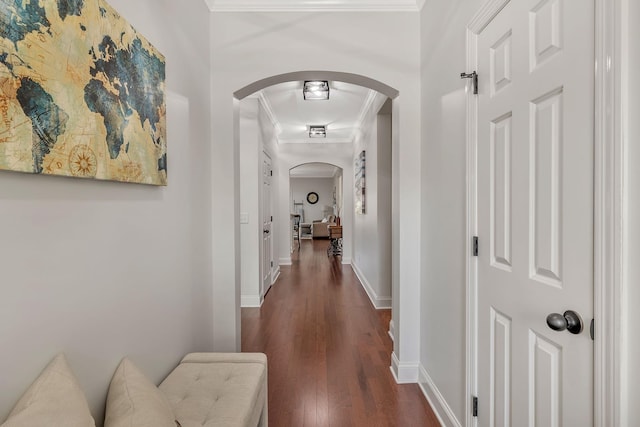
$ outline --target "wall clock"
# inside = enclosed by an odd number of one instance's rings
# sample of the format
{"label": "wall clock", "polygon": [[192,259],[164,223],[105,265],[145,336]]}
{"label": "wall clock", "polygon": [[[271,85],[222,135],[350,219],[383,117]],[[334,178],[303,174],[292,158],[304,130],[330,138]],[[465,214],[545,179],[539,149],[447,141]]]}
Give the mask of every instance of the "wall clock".
{"label": "wall clock", "polygon": [[307,200],[310,204],[314,204],[318,202],[319,198],[318,194],[315,192],[309,192],[307,195]]}

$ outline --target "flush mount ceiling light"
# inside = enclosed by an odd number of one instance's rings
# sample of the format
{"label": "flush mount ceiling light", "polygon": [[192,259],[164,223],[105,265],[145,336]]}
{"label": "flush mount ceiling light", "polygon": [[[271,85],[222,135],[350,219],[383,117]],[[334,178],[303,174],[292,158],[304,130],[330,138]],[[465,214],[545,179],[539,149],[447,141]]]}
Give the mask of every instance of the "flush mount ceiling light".
{"label": "flush mount ceiling light", "polygon": [[326,138],[326,126],[323,126],[315,125],[313,126],[309,126],[309,137],[312,138]]}
{"label": "flush mount ceiling light", "polygon": [[329,85],[328,81],[305,81],[303,87],[303,95],[305,100],[329,100]]}

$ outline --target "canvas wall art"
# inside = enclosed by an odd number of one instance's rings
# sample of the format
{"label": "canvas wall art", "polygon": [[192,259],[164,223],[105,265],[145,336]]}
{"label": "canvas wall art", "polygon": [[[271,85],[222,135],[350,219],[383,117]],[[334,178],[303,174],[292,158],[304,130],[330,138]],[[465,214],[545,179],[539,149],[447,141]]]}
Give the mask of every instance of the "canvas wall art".
{"label": "canvas wall art", "polygon": [[354,163],[355,179],[355,210],[357,214],[366,214],[366,187],[365,183],[366,173],[366,162],[365,151],[363,150],[356,158]]}
{"label": "canvas wall art", "polygon": [[167,184],[165,77],[165,57],[103,0],[0,0],[0,169],[38,174],[57,175],[162,185]]}

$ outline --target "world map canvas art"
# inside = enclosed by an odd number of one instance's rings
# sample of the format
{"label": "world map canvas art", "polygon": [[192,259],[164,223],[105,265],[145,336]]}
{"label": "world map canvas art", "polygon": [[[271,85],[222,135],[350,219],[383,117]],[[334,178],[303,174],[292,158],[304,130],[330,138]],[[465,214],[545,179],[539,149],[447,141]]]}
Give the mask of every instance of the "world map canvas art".
{"label": "world map canvas art", "polygon": [[159,185],[167,185],[165,74],[165,58],[112,8],[103,0],[0,0],[0,169],[40,174],[58,175]]}

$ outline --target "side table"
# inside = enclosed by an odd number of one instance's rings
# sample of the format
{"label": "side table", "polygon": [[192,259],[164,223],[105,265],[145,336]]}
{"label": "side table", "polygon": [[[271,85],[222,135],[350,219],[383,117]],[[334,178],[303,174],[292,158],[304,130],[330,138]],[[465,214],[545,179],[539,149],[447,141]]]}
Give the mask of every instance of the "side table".
{"label": "side table", "polygon": [[328,226],[330,243],[327,252],[327,256],[342,256],[342,226],[333,225]]}

